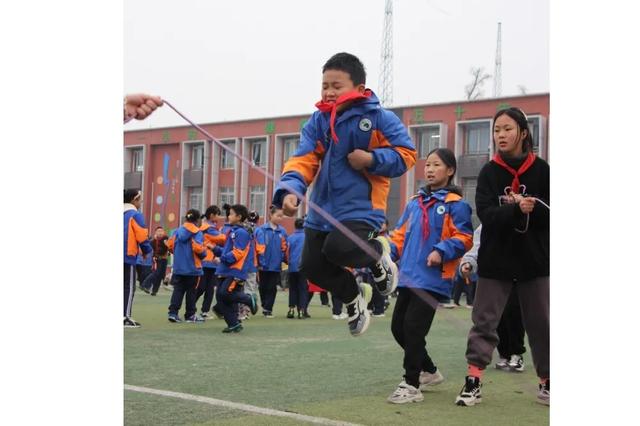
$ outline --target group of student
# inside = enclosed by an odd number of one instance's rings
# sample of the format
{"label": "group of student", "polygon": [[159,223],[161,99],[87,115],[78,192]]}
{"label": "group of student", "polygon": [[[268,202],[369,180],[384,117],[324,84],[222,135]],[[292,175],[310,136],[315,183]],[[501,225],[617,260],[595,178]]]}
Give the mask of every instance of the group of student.
{"label": "group of student", "polygon": [[[482,224],[476,260],[460,260],[473,246],[472,209],[453,182],[457,165],[454,153],[446,148],[437,148],[427,154],[424,170],[425,184],[408,202],[395,228],[387,235],[381,235],[391,178],[405,174],[416,162],[416,149],[404,125],[394,113],[382,108],[375,94],[365,86],[366,75],[363,64],[353,54],[337,53],[323,65],[321,99],[302,130],[299,147],[286,164],[274,191],[270,222],[257,230],[253,240],[242,224],[248,215],[244,206],[232,206],[229,226],[216,275],[221,279],[215,311],[224,315],[229,331],[241,329],[232,303],[244,303],[256,312],[256,298],[245,295],[238,289],[247,278],[247,258],[251,242],[255,240],[263,312],[268,318],[273,306],[273,294],[279,275],[279,265],[292,251],[277,224],[279,215],[294,216],[312,182],[311,209],[304,222],[303,239],[297,271],[345,305],[349,333],[358,337],[368,330],[371,315],[367,308],[375,288],[382,297],[398,292],[391,323],[392,336],[403,350],[403,379],[387,400],[395,404],[423,401],[422,391],[445,380],[425,346],[438,305],[449,302],[456,273],[465,283],[477,274],[472,313],[473,326],[468,334],[466,356],[468,368],[463,387],[455,399],[456,405],[471,406],[482,402],[482,377],[499,342],[500,320],[519,310],[529,340],[534,365],[539,381],[538,402],[549,405],[549,164],[535,155],[526,115],[515,106],[498,111],[493,119],[494,157],[480,171],[476,189],[476,213]],[[197,258],[204,258],[213,245],[206,245],[194,222],[199,215],[193,212],[180,234],[191,242],[180,246],[193,260],[193,275],[197,275]],[[144,253],[149,252],[142,219],[125,206],[125,231],[129,212],[129,231]],[[131,259],[125,255],[125,324],[131,313],[127,300],[127,282],[135,272],[127,267]],[[366,269],[371,278],[358,280],[352,271]],[[431,353],[438,342],[429,343]]]}

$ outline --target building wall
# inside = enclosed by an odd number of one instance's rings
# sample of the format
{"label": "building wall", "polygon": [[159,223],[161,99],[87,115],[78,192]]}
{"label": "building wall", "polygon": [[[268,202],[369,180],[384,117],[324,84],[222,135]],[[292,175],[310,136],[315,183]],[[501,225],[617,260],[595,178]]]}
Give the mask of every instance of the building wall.
{"label": "building wall", "polygon": [[[126,131],[124,135],[124,154],[125,174],[132,171],[132,149],[144,149],[144,162],[141,181],[144,197],[143,212],[151,230],[160,225],[171,229],[177,227],[188,206],[190,189],[184,185],[194,185],[191,168],[191,148],[195,142],[205,144],[205,157],[201,186],[203,193],[199,209],[203,211],[210,204],[220,205],[220,187],[234,187],[235,203],[249,204],[251,188],[263,185],[265,189],[263,212],[268,211],[274,184],[264,173],[279,177],[283,168],[284,138],[298,135],[309,115],[305,115],[208,124],[201,126],[221,141],[234,140],[236,153],[252,160],[251,141],[260,138],[266,140],[267,160],[262,173],[235,159],[235,168],[221,169],[222,150],[212,141],[208,141],[196,129],[186,126],[146,130]],[[473,174],[489,159],[493,151],[491,142],[487,153],[465,153],[465,129],[478,125],[492,127],[491,119],[499,109],[509,106],[519,107],[540,126],[541,141],[539,155],[548,161],[549,143],[548,127],[549,115],[549,93],[514,97],[424,105],[401,106],[392,108],[407,127],[417,149],[419,149],[418,133],[428,125],[439,125],[439,146],[452,149],[456,154],[463,176],[458,176],[456,181],[466,192],[469,202],[473,204],[474,184]],[[423,178],[425,158],[419,158],[415,167],[392,183],[393,195],[389,201],[391,210],[387,212],[392,226],[400,215],[406,201],[417,189]],[[293,219],[286,219],[284,225],[290,232],[293,228]],[[125,182],[136,182],[136,176],[131,175]],[[302,206],[300,216],[308,210]],[[185,176],[190,181],[185,184]]]}

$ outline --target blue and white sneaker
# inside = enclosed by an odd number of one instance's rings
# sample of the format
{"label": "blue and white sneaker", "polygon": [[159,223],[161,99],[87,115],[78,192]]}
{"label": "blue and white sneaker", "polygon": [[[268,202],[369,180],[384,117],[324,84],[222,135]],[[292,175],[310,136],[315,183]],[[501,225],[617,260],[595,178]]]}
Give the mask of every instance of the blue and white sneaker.
{"label": "blue and white sneaker", "polygon": [[195,314],[193,314],[193,315],[185,319],[185,322],[190,323],[201,323],[205,322],[205,319]]}
{"label": "blue and white sneaker", "polygon": [[254,315],[257,313],[258,309],[257,297],[255,294],[251,293],[250,295],[251,299],[251,303],[250,307],[251,311],[251,314]]}
{"label": "blue and white sneaker", "polygon": [[226,328],[222,330],[222,333],[237,333],[243,330],[243,327],[241,323],[239,323],[234,326],[230,327],[226,327]]}
{"label": "blue and white sneaker", "polygon": [[173,323],[178,323],[182,322],[182,321],[179,316],[180,315],[174,314],[169,314],[168,316],[168,320]]}
{"label": "blue and white sneaker", "polygon": [[397,265],[391,260],[391,250],[389,242],[384,236],[379,236],[373,239],[379,241],[383,249],[382,255],[379,261],[374,266],[370,268],[374,279],[374,283],[382,296],[386,296],[394,292],[398,284],[398,270]]}

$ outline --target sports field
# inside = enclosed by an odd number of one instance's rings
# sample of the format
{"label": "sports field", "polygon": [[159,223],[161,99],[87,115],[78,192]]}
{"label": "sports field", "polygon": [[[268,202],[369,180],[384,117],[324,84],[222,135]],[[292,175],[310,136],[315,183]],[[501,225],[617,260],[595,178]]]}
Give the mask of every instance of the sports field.
{"label": "sports field", "polygon": [[457,407],[453,402],[462,385],[466,369],[464,356],[471,311],[464,308],[438,311],[428,338],[428,348],[436,364],[446,378],[445,382],[424,392],[424,402],[401,405],[387,403],[386,399],[402,379],[402,352],[393,339],[389,328],[394,298],[385,318],[374,318],[366,334],[357,338],[350,337],[345,321],[332,320],[330,309],[321,305],[317,294],[309,309],[312,319],[286,319],[288,293],[279,291],[274,312],[276,319],[266,319],[259,314],[244,322],[245,328],[240,334],[222,334],[224,320],[212,319],[203,324],[169,323],[166,318],[170,294],[162,288],[155,298],[136,290],[133,317],[142,324],[142,329],[124,329],[124,376],[126,385],[194,395],[184,399],[125,390],[125,425],[280,425],[311,424],[300,419],[281,417],[194,401],[196,396],[311,416],[318,418],[365,425],[549,425],[549,408],[536,403],[537,382],[529,353],[525,354],[525,373],[507,373],[490,368],[485,372],[482,404],[474,407]]}

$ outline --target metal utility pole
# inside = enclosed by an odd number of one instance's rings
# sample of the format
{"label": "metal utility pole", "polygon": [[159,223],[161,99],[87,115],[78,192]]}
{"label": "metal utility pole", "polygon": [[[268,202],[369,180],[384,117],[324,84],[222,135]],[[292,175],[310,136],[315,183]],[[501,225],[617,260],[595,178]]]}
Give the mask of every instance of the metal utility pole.
{"label": "metal utility pole", "polygon": [[382,105],[386,107],[393,105],[393,13],[392,0],[386,0],[385,5],[385,11],[383,35],[381,53],[381,61],[379,83],[380,100]]}
{"label": "metal utility pole", "polygon": [[493,94],[494,98],[500,97],[502,92],[501,69],[501,22],[498,23],[498,28],[497,43],[495,60],[494,77],[494,81]]}

